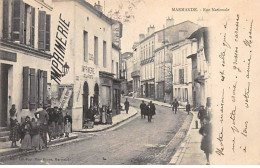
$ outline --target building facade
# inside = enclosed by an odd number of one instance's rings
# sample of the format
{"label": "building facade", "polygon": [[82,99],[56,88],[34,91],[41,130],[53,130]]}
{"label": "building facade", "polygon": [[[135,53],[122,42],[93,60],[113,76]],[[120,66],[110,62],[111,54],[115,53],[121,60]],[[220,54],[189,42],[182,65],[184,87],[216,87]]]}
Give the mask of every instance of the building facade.
{"label": "building facade", "polygon": [[133,88],[134,96],[137,97],[141,97],[141,93],[140,80],[140,57],[138,55],[138,50],[137,45],[138,47],[139,43],[135,43],[133,46],[133,73],[132,71],[131,76],[133,79]]}
{"label": "building facade", "polygon": [[197,29],[194,33],[190,34],[192,35],[188,38],[196,40],[196,46],[195,44],[196,51],[195,53],[191,53],[188,57],[192,60],[192,87],[193,97],[192,99],[194,108],[196,108],[203,104],[206,108],[206,106],[210,106],[211,102],[211,61],[210,56],[209,37],[209,33],[208,28],[204,27]]}
{"label": "building facade", "polygon": [[0,26],[0,87],[0,119],[1,127],[5,127],[9,125],[9,111],[13,103],[16,105],[18,122],[20,122],[27,116],[34,117],[34,112],[41,109],[45,105],[50,103],[48,99],[49,97],[47,89],[50,81],[50,65],[51,61],[50,46],[50,32],[52,15],[51,14],[53,9],[51,3],[44,2],[33,0],[3,0],[0,4],[0,19],[1,17]]}
{"label": "building facade", "polygon": [[173,99],[177,99],[181,105],[186,105],[186,104],[188,100],[191,105],[193,105],[192,96],[192,63],[191,59],[188,59],[187,57],[197,52],[196,43],[197,45],[196,40],[194,40],[186,39],[179,42],[172,46],[171,50],[172,52],[172,58],[173,62],[172,66],[173,82]]}
{"label": "building facade", "polygon": [[[58,83],[53,79],[53,85],[56,85],[56,90],[61,90],[61,95],[66,95],[70,106],[67,109],[71,111],[73,123],[72,128],[75,130],[81,130],[85,119],[89,112],[88,110],[91,105],[106,106],[112,107],[114,116],[120,112],[120,84],[119,75],[120,53],[120,45],[116,43],[112,35],[122,30],[113,30],[116,26],[113,27],[113,24],[119,24],[102,13],[102,8],[99,3],[94,6],[83,0],[71,0],[65,1],[53,0],[54,8],[57,15],[54,20],[55,26],[52,32],[54,36],[59,29],[61,18],[66,23],[67,27],[65,35],[63,39],[66,43],[64,51],[64,61],[70,67],[66,75],[60,78],[60,82]],[[61,103],[64,96],[59,97],[51,97]],[[55,45],[52,52],[56,52]],[[52,77],[55,78],[54,74]]]}
{"label": "building facade", "polygon": [[170,103],[174,99],[173,80],[175,78],[172,69],[172,65],[175,64],[173,58],[173,54],[171,48],[174,46],[179,45],[179,43],[187,38],[196,30],[200,27],[200,26],[190,21],[181,22],[181,23],[174,25],[173,23],[173,19],[169,17],[166,21],[166,28],[165,28],[154,33],[155,45],[155,86],[155,93],[156,91],[155,97],[157,100],[166,102]]}
{"label": "building facade", "polygon": [[131,52],[126,52],[122,54],[122,73],[121,78],[123,79],[122,84],[122,90],[125,95],[130,94],[128,93],[133,92],[133,80],[131,76],[131,74],[133,71],[133,53]]}

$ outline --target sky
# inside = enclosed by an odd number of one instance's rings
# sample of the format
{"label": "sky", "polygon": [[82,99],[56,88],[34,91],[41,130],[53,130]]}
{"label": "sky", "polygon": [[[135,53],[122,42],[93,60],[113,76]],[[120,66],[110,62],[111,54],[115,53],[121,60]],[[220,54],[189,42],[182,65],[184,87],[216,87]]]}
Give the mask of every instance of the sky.
{"label": "sky", "polygon": [[[183,0],[178,2],[178,6],[175,2],[177,2],[176,0],[162,0],[164,1],[158,0],[100,0],[100,3],[103,7],[103,13],[109,16],[119,20],[123,23],[123,35],[121,43],[122,53],[127,52],[132,52],[132,47],[134,43],[138,41],[140,33],[147,34],[147,28],[151,25],[155,25],[155,31],[162,29],[167,17],[173,17],[175,24],[188,20],[201,25],[201,22],[197,20],[202,17],[201,13],[197,12],[193,15],[188,15],[184,12],[176,12],[172,11],[172,8],[187,7],[201,7],[198,3],[191,1]],[[97,0],[86,0],[92,4],[97,3]]]}

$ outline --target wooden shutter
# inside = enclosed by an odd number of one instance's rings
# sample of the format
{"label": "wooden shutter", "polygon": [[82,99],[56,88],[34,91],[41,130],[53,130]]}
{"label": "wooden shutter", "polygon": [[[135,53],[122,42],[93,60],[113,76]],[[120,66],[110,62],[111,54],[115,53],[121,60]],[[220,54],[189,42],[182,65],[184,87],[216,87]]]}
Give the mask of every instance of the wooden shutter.
{"label": "wooden shutter", "polygon": [[13,0],[13,6],[12,13],[13,11],[12,20],[12,40],[15,41],[20,41],[20,43],[24,43],[24,17],[25,5],[23,1],[21,0]]}
{"label": "wooden shutter", "polygon": [[3,38],[6,39],[8,38],[8,32],[9,20],[8,22],[9,14],[8,16],[9,12],[9,0],[3,0]]}
{"label": "wooden shutter", "polygon": [[40,104],[39,106],[40,102],[39,95],[40,88],[39,84],[40,86],[40,71],[38,68],[36,75],[36,108],[39,108]]}
{"label": "wooden shutter", "polygon": [[45,49],[46,51],[50,51],[50,28],[51,20],[51,16],[47,14],[46,17],[46,33],[45,31],[46,38],[46,42]]}
{"label": "wooden shutter", "polygon": [[29,108],[32,109],[36,109],[36,70],[34,68],[30,68],[30,95]]}
{"label": "wooden shutter", "polygon": [[43,105],[47,105],[48,104],[47,99],[47,71],[43,71]]}
{"label": "wooden shutter", "polygon": [[35,38],[35,8],[33,7],[31,7],[31,29],[30,34],[31,32],[30,37],[30,46],[34,48]]}
{"label": "wooden shutter", "polygon": [[29,77],[30,71],[29,67],[23,67],[23,101],[22,108],[24,109],[28,109],[29,107],[29,84],[30,86]]}
{"label": "wooden shutter", "polygon": [[39,72],[38,81],[38,93],[39,107],[43,107],[43,71],[41,70],[37,70],[39,71],[38,74]]}
{"label": "wooden shutter", "polygon": [[45,50],[45,45],[46,39],[45,41],[46,37],[45,35],[46,27],[46,12],[44,11],[39,11],[38,27],[38,49],[41,50]]}

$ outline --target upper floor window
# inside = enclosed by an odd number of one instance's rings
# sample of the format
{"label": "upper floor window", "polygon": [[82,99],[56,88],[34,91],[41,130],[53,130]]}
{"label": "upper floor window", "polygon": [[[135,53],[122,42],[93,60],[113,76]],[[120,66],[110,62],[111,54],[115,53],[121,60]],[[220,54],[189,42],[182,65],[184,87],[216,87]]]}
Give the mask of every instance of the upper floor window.
{"label": "upper floor window", "polygon": [[[35,8],[25,3],[21,0],[13,0],[12,2],[8,0],[3,0],[3,38],[5,39],[9,39],[15,42],[19,42],[20,44],[24,44],[30,46],[34,48],[35,46]],[[41,50],[46,51],[50,51],[50,32],[51,16],[45,13],[47,12],[43,11],[39,11],[39,13],[38,18],[39,16],[38,25],[38,49]],[[9,25],[11,25],[11,28],[9,28]],[[8,10],[12,10],[11,12]]]}
{"label": "upper floor window", "polygon": [[94,64],[97,65],[98,65],[98,37],[94,36]]}
{"label": "upper floor window", "polygon": [[87,62],[88,58],[88,33],[89,32],[85,31],[83,33],[83,50],[84,54],[83,52],[84,56],[84,61]]}

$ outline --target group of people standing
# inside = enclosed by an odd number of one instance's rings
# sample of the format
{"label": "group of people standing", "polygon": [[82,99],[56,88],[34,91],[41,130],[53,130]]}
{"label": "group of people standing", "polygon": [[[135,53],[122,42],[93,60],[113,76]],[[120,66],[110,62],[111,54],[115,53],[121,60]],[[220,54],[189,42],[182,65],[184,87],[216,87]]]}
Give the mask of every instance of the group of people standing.
{"label": "group of people standing", "polygon": [[146,105],[144,101],[142,101],[141,105],[140,103],[141,115],[141,119],[145,119],[146,115],[148,119],[148,122],[151,122],[152,118],[152,116],[156,114],[156,108],[154,104],[153,104],[151,100],[147,105]]}
{"label": "group of people standing", "polygon": [[56,138],[59,138],[65,134],[66,137],[69,137],[69,133],[71,132],[71,126],[72,120],[71,116],[67,112],[65,117],[63,117],[62,109],[58,109],[58,107],[51,108],[43,107],[43,109],[34,113],[34,117],[32,119],[28,116],[25,117],[25,119],[22,119],[22,124],[18,123],[16,110],[15,105],[13,105],[9,112],[10,114],[10,132],[9,139],[12,143],[11,142],[11,147],[17,147],[16,142],[20,140],[21,144],[21,149],[28,150],[32,149],[39,150],[43,149],[48,147],[47,137],[48,135],[50,141]]}

